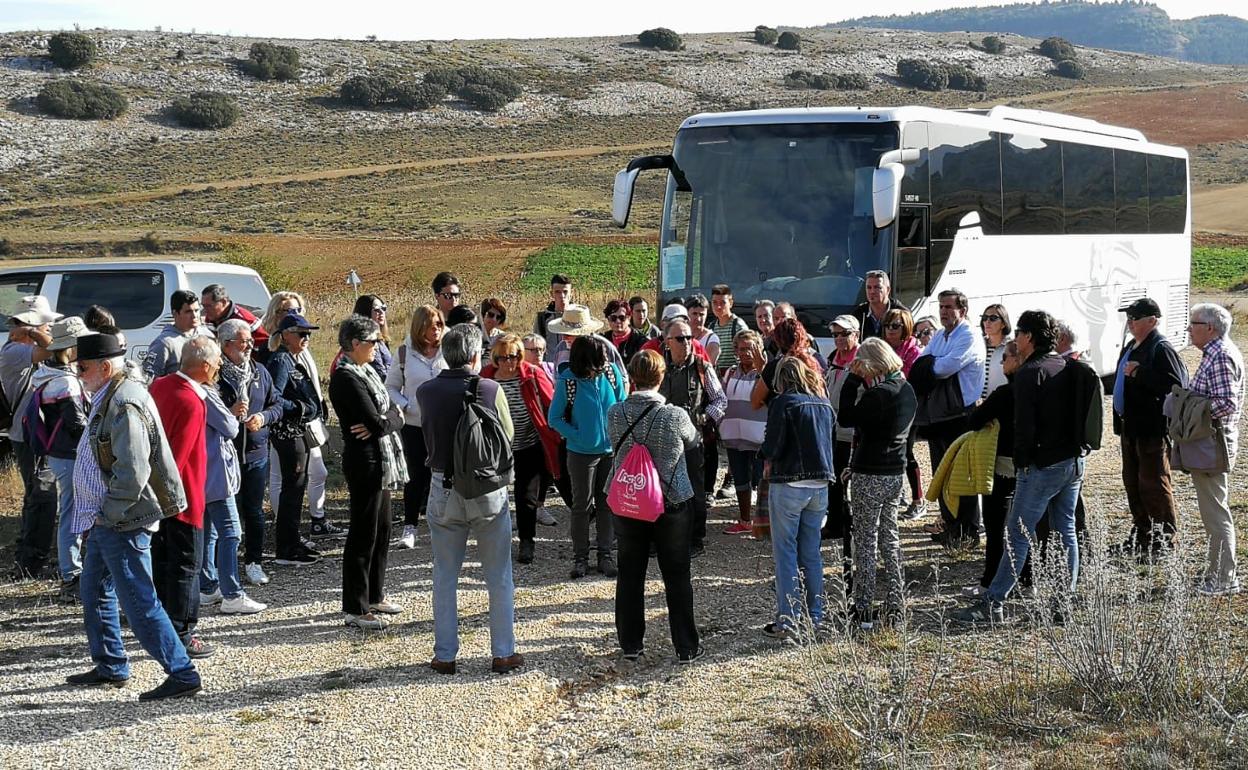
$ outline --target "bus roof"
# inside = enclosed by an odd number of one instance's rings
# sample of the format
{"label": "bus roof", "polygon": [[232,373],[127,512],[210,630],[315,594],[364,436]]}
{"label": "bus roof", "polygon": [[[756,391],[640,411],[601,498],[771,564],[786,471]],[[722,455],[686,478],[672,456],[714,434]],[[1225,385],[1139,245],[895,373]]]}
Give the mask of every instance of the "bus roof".
{"label": "bus roof", "polygon": [[702,113],[689,117],[682,122],[681,129],[709,126],[756,125],[799,123],[911,122],[916,121],[962,126],[1006,133],[1019,133],[1057,140],[1073,141],[1187,158],[1187,152],[1183,148],[1149,143],[1142,132],[1135,129],[1113,126],[1089,119],[1052,112],[1000,106],[984,109],[951,110],[919,106],[897,107],[822,107],[769,109],[716,113]]}

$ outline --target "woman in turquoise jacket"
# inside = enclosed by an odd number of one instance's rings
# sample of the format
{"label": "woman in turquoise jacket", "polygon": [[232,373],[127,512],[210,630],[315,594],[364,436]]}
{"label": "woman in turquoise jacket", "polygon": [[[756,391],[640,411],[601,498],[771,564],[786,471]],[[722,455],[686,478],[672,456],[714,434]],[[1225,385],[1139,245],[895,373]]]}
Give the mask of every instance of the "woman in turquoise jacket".
{"label": "woman in turquoise jacket", "polygon": [[567,447],[567,466],[572,496],[571,507],[571,534],[574,550],[574,564],[570,577],[577,578],[587,575],[589,555],[589,520],[595,511],[598,551],[598,571],[606,577],[616,577],[617,571],[612,554],[614,538],[610,511],[606,503],[607,489],[612,467],[612,449],[607,432],[607,413],[609,408],[627,397],[625,375],[615,364],[609,363],[605,342],[588,332],[577,336],[571,347],[569,361],[560,365],[548,418],[550,426],[565,438]]}

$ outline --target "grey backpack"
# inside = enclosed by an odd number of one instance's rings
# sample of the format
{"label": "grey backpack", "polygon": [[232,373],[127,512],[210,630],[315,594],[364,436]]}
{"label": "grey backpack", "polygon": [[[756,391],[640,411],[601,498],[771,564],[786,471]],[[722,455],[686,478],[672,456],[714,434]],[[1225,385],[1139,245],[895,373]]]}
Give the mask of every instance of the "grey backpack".
{"label": "grey backpack", "polygon": [[481,404],[479,398],[480,377],[469,378],[464,398],[464,410],[458,422],[450,459],[443,479],[450,479],[450,486],[465,499],[474,499],[509,485],[512,480],[514,460],[511,442],[497,413]]}

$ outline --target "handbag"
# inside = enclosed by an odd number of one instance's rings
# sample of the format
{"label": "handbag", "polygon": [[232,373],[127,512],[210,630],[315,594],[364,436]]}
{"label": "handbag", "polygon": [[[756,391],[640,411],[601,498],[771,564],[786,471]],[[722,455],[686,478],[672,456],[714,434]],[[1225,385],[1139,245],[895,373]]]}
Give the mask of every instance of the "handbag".
{"label": "handbag", "polygon": [[322,419],[318,417],[310,422],[305,426],[303,438],[305,445],[309,450],[321,447],[328,443],[328,432]]}

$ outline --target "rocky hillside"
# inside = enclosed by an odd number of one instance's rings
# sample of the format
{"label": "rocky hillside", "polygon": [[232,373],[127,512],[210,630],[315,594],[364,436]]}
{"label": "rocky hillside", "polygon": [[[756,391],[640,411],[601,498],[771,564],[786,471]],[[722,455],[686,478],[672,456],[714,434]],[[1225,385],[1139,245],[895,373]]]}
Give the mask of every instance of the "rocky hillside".
{"label": "rocky hillside", "polygon": [[[1088,79],[1079,83],[1054,76],[1051,61],[1031,51],[1037,41],[1007,36],[1008,51],[996,56],[973,48],[968,34],[836,29],[801,31],[801,51],[785,51],[755,43],[750,33],[685,35],[683,50],[668,52],[640,48],[633,37],[494,41],[278,41],[299,49],[301,70],[297,82],[258,82],[238,66],[255,40],[209,35],[145,32],[90,31],[101,52],[92,67],[67,74],[47,60],[47,33],[12,33],[0,36],[0,203],[37,199],[39,189],[54,192],[56,177],[69,172],[62,161],[146,152],[150,146],[258,136],[335,135],[348,142],[377,130],[453,131],[584,124],[600,129],[612,122],[662,117],[665,132],[678,116],[701,110],[808,104],[892,104],[917,102],[950,105],[1079,87],[1203,82],[1237,76],[1225,68],[1094,49],[1080,50]],[[340,84],[353,75],[382,72],[417,81],[431,67],[470,64],[507,70],[524,86],[521,96],[494,114],[476,111],[452,97],[424,111],[393,109],[367,111],[344,107],[336,98]],[[69,76],[116,87],[129,98],[129,111],[113,121],[56,120],[39,113],[33,96],[49,81]],[[901,86],[895,78],[897,59],[909,57],[963,63],[987,78],[987,93],[920,93]],[[166,114],[171,100],[198,90],[220,91],[236,97],[242,116],[234,126],[218,132],[181,129]],[[866,91],[816,91],[785,88],[785,75],[798,69],[818,73],[860,73],[868,78]]]}

